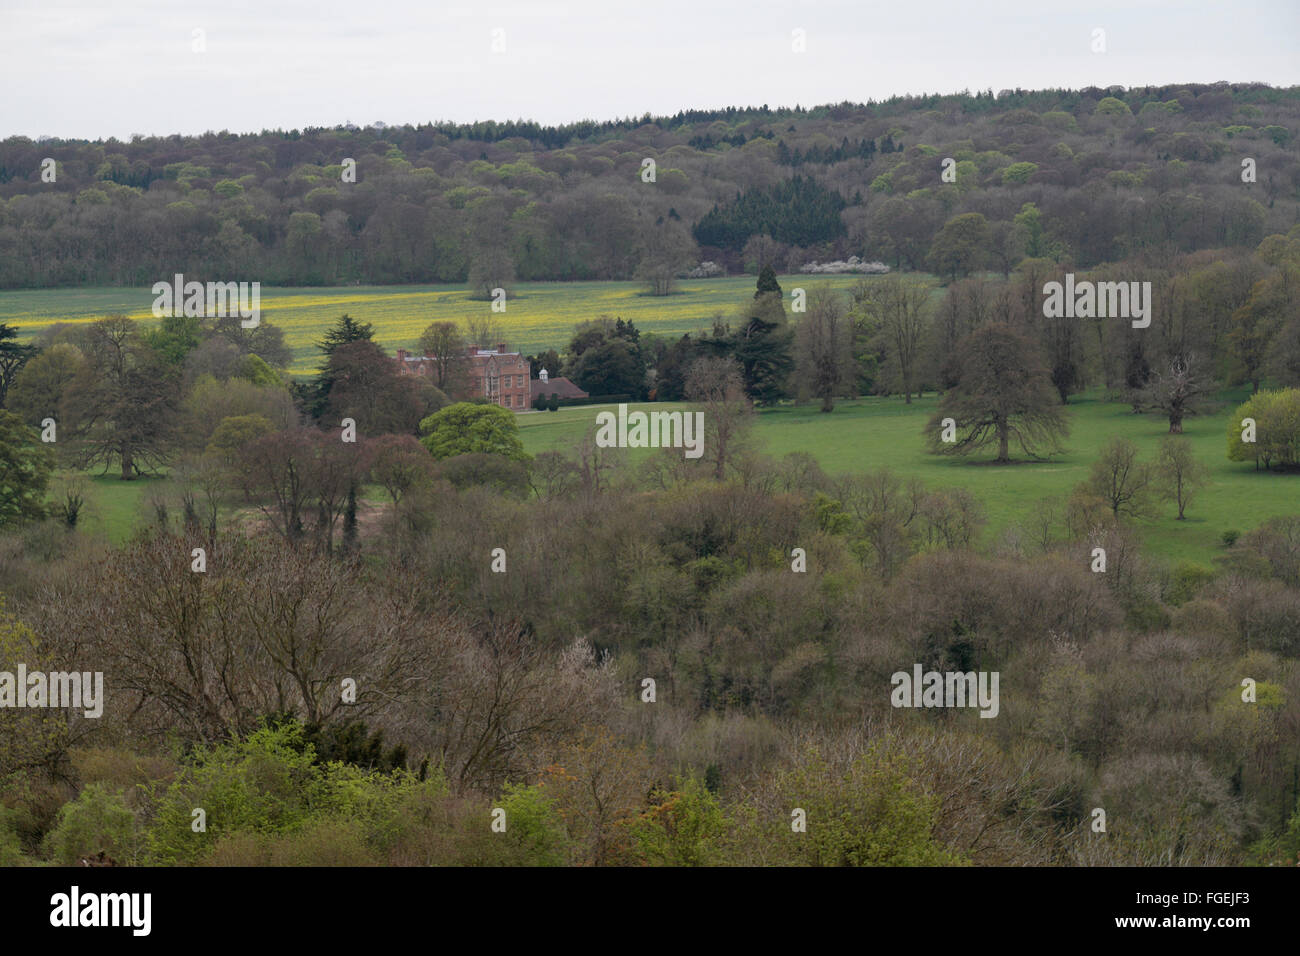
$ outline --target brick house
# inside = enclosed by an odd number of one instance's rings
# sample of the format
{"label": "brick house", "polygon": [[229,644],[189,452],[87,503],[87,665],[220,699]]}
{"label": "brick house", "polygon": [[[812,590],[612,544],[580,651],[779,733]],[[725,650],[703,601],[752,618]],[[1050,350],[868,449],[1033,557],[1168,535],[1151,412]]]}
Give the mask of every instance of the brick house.
{"label": "brick house", "polygon": [[[517,412],[528,410],[531,401],[530,366],[526,358],[519,353],[506,351],[507,346],[503,342],[494,349],[482,349],[475,345],[466,348],[465,374],[469,396],[484,395],[493,403]],[[432,355],[416,356],[403,349],[398,349],[396,361],[402,374],[431,375],[434,371],[436,358]]]}

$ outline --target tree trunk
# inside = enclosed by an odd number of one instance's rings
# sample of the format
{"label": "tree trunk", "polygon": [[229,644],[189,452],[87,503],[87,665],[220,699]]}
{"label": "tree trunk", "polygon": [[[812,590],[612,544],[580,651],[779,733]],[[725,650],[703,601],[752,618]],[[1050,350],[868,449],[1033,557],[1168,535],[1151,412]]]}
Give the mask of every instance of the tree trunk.
{"label": "tree trunk", "polygon": [[134,479],[133,457],[130,450],[124,450],[121,454],[121,480],[128,481]]}
{"label": "tree trunk", "polygon": [[1000,422],[998,425],[999,451],[997,461],[1001,463],[1009,462],[1009,428],[1005,422]]}
{"label": "tree trunk", "polygon": [[349,487],[344,517],[343,538],[343,551],[348,555],[356,552],[358,545],[357,509],[356,484],[352,483]]}

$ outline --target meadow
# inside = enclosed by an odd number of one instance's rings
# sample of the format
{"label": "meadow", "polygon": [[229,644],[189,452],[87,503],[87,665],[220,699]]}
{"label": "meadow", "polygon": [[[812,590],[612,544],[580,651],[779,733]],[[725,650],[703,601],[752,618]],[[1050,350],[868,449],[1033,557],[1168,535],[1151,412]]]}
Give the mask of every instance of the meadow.
{"label": "meadow", "polygon": [[[1162,418],[1134,415],[1128,405],[1104,402],[1099,392],[1073,397],[1069,409],[1072,430],[1065,453],[1048,461],[1001,466],[929,455],[921,433],[938,400],[931,395],[907,405],[899,398],[867,398],[838,403],[833,414],[821,414],[815,404],[767,409],[758,415],[753,437],[758,447],[775,458],[792,451],[809,451],[832,475],[887,467],[904,476],[916,476],[934,487],[966,487],[982,502],[988,514],[985,545],[1044,497],[1064,497],[1085,477],[1101,445],[1113,435],[1131,437],[1150,458],[1168,428]],[[652,298],[631,282],[521,283],[500,319],[512,346],[529,353],[565,346],[576,323],[604,314],[633,320],[643,332],[674,335],[710,328],[716,312],[730,318],[753,293],[753,276],[683,282],[681,291],[668,297]],[[1147,549],[1170,560],[1208,562],[1220,551],[1223,530],[1248,530],[1273,515],[1296,513],[1300,476],[1255,472],[1252,466],[1226,460],[1225,433],[1229,415],[1245,393],[1223,393],[1218,411],[1187,420],[1186,433],[1209,472],[1208,482],[1182,522],[1174,520],[1173,505],[1162,505],[1159,516],[1140,523]],[[311,375],[319,357],[314,342],[343,311],[374,324],[378,341],[390,350],[413,346],[420,332],[432,321],[461,320],[488,307],[459,287],[385,287],[263,289],[263,316],[283,328],[295,358],[292,372]],[[0,318],[29,336],[55,321],[87,322],[118,311],[151,322],[149,289],[63,289],[0,293]],[[153,479],[124,483],[111,475],[91,477],[86,525],[119,542],[143,519]],[[525,447],[530,452],[569,449],[595,417],[595,406],[521,415],[518,419]],[[782,276],[784,289],[825,285],[846,292],[859,277]],[[634,461],[652,452],[629,451]]]}
{"label": "meadow", "polygon": [[[756,280],[753,275],[681,282],[680,291],[664,297],[649,297],[638,283],[623,281],[518,283],[504,313],[495,315],[511,348],[534,354],[552,347],[561,351],[571,338],[574,324],[606,315],[633,321],[641,331],[673,336],[711,329],[715,313],[722,312],[730,322],[736,309],[753,295]],[[294,358],[289,370],[296,375],[313,375],[321,358],[315,343],[343,312],[375,326],[375,340],[391,352],[400,347],[414,348],[421,332],[434,321],[458,321],[482,314],[491,304],[470,298],[468,290],[460,286],[361,286],[321,288],[262,288],[261,297],[262,318],[282,328]],[[23,340],[56,322],[90,322],[118,312],[145,323],[155,322],[151,310],[154,297],[149,288],[102,288],[13,291],[0,293],[0,320],[19,329]],[[827,287],[847,290],[861,277],[849,276],[782,276],[782,289]]]}
{"label": "meadow", "polygon": [[[816,403],[770,409],[758,413],[752,439],[758,449],[776,458],[793,451],[810,452],[831,475],[887,468],[901,476],[919,478],[932,488],[965,487],[982,503],[988,519],[982,544],[991,545],[1003,530],[1025,516],[1038,500],[1048,497],[1066,498],[1087,476],[1101,446],[1113,436],[1127,437],[1139,445],[1142,459],[1151,460],[1167,430],[1167,421],[1154,415],[1135,415],[1127,404],[1102,401],[1099,394],[1071,398],[1068,414],[1072,429],[1063,454],[1042,462],[1019,462],[1002,466],[991,465],[992,450],[966,459],[932,455],[926,449],[922,431],[939,400],[929,395],[908,405],[898,398],[867,398],[837,403],[833,413],[823,414]],[[1184,433],[1208,471],[1207,482],[1179,522],[1173,503],[1160,503],[1154,517],[1136,523],[1148,552],[1171,561],[1186,560],[1208,565],[1223,549],[1221,535],[1226,530],[1248,531],[1270,517],[1300,512],[1300,475],[1255,471],[1253,465],[1229,461],[1226,456],[1226,428],[1233,409],[1246,395],[1229,394],[1216,412],[1187,419]],[[597,407],[578,407],[543,413],[524,413],[519,418],[522,439],[527,452],[570,449],[594,419]],[[634,462],[657,452],[637,449],[627,453]],[[631,406],[664,410],[668,404]]]}
{"label": "meadow", "polygon": [[[980,544],[990,547],[1004,530],[1025,517],[1038,500],[1049,497],[1065,499],[1086,476],[1102,445],[1112,437],[1124,436],[1138,443],[1143,459],[1151,460],[1168,427],[1159,416],[1133,414],[1129,406],[1091,395],[1072,398],[1068,413],[1071,429],[1064,453],[1042,462],[1022,461],[1003,466],[991,465],[992,451],[966,459],[935,456],[926,451],[922,430],[939,401],[930,394],[908,405],[896,398],[865,398],[837,403],[833,413],[822,414],[815,403],[766,409],[757,414],[751,440],[757,449],[775,458],[794,451],[810,452],[830,475],[888,469],[901,476],[918,478],[931,488],[965,487],[981,502],[988,520]],[[1300,513],[1300,475],[1257,471],[1249,464],[1226,459],[1226,427],[1234,407],[1246,396],[1233,394],[1213,413],[1187,419],[1184,432],[1208,472],[1207,481],[1180,522],[1173,503],[1159,502],[1152,517],[1136,522],[1147,552],[1169,562],[1190,561],[1209,566],[1224,550],[1222,535],[1225,530],[1248,531],[1271,517]],[[155,477],[126,482],[98,470],[87,473],[87,506],[81,527],[117,543],[125,542],[142,522],[150,520],[150,492],[163,491],[167,482]],[[599,410],[616,406],[590,406],[521,414],[517,418],[524,447],[531,456],[544,451],[571,451]],[[628,462],[634,464],[657,452],[646,449],[627,450]],[[667,410],[685,405],[662,403],[634,405],[630,408]],[[386,499],[377,489],[368,489],[366,499],[378,507]]]}

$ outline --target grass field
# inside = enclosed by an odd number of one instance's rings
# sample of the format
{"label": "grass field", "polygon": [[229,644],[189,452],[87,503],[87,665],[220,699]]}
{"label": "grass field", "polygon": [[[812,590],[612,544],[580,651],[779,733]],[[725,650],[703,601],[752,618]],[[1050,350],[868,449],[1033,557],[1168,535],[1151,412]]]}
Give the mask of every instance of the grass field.
{"label": "grass field", "polygon": [[[869,399],[840,403],[832,414],[822,415],[814,405],[766,410],[759,415],[755,435],[760,448],[776,457],[795,450],[811,452],[831,474],[887,467],[904,476],[917,476],[935,487],[963,486],[977,496],[988,511],[988,542],[1042,497],[1066,495],[1085,476],[1101,444],[1114,434],[1133,438],[1150,458],[1167,429],[1160,418],[1133,415],[1127,406],[1087,397],[1073,398],[1069,412],[1073,428],[1065,454],[1050,461],[998,467],[929,455],[925,451],[921,431],[937,400],[929,396],[909,406],[898,399]],[[716,311],[729,316],[753,295],[753,276],[685,282],[680,293],[660,299],[643,295],[639,284],[628,282],[521,283],[500,320],[512,345],[528,353],[565,346],[575,323],[607,313],[632,320],[647,333],[676,334],[708,328]],[[1183,522],[1173,521],[1172,505],[1142,527],[1149,550],[1163,557],[1207,562],[1221,550],[1220,535],[1226,529],[1248,530],[1271,516],[1300,512],[1300,477],[1259,472],[1225,458],[1225,428],[1235,401],[1216,414],[1189,419],[1185,430],[1209,472],[1209,481]],[[489,307],[487,303],[470,301],[463,287],[354,287],[325,289],[263,289],[263,316],[284,328],[295,357],[293,372],[312,373],[319,357],[313,342],[344,311],[375,326],[377,340],[389,349],[411,345],[430,321],[461,319]],[[90,321],[117,311],[152,322],[150,289],[66,289],[0,293],[0,318],[29,335],[56,321]],[[122,541],[139,521],[152,480],[122,483],[111,475],[93,478],[87,525]],[[525,447],[531,452],[570,448],[596,414],[594,407],[519,416]],[[783,276],[783,288],[828,286],[846,291],[858,277]]]}
{"label": "grass field", "polygon": [[[819,413],[817,404],[768,410],[759,413],[754,433],[758,447],[775,458],[793,451],[808,451],[832,474],[888,468],[902,476],[916,476],[932,487],[965,487],[984,505],[989,521],[985,533],[986,545],[1045,496],[1067,496],[1087,474],[1100,446],[1115,435],[1130,438],[1139,445],[1146,460],[1154,457],[1159,441],[1167,434],[1167,421],[1154,416],[1135,416],[1127,405],[1086,398],[1073,398],[1069,412],[1071,431],[1064,454],[1046,462],[1000,466],[927,454],[921,433],[938,400],[929,396],[908,406],[899,399],[863,399],[838,404],[832,414]],[[1208,563],[1223,550],[1220,536],[1225,529],[1249,530],[1272,516],[1300,513],[1300,476],[1254,471],[1253,465],[1227,461],[1225,428],[1235,404],[1231,402],[1218,413],[1187,419],[1185,433],[1208,472],[1208,481],[1180,523],[1172,503],[1160,506],[1159,516],[1139,523],[1147,550],[1162,558]],[[519,422],[524,444],[529,453],[570,448],[596,416],[594,406],[520,415]],[[635,460],[655,452],[630,450]],[[666,405],[632,407],[665,409]]]}
{"label": "grass field", "polygon": [[[711,328],[713,315],[720,310],[730,319],[734,310],[752,297],[756,281],[753,275],[682,282],[680,292],[666,297],[645,296],[639,284],[627,281],[518,284],[503,313],[495,315],[512,347],[528,353],[566,346],[575,324],[606,314],[635,322],[641,331],[675,335]],[[313,344],[343,312],[375,326],[375,339],[386,348],[413,347],[424,328],[434,321],[458,321],[491,308],[488,302],[471,300],[466,288],[441,286],[386,286],[333,288],[262,288],[261,296],[262,319],[283,328],[294,357],[290,372],[311,375],[319,365],[320,354]],[[0,292],[0,320],[20,329],[25,338],[56,322],[91,322],[112,313],[123,313],[146,324],[154,321],[151,310],[154,297],[149,288],[106,288]],[[785,276],[780,279],[783,289],[828,287],[847,290],[861,277],[849,276]]]}
{"label": "grass field", "polygon": [[[907,405],[899,399],[870,398],[838,403],[833,414],[821,414],[814,404],[765,410],[758,414],[753,437],[759,448],[775,458],[793,451],[809,451],[832,475],[887,467],[901,476],[916,476],[932,487],[964,487],[979,499],[989,519],[983,543],[990,544],[1002,530],[1022,517],[1041,497],[1066,496],[1087,474],[1098,448],[1112,436],[1126,436],[1139,444],[1144,458],[1151,458],[1168,428],[1159,417],[1133,415],[1127,406],[1086,397],[1073,399],[1069,411],[1071,430],[1066,453],[1047,462],[995,466],[987,463],[991,453],[974,462],[927,454],[921,433],[938,400],[931,395]],[[1226,529],[1249,530],[1272,516],[1300,513],[1300,475],[1256,472],[1251,465],[1226,460],[1226,424],[1236,402],[1229,402],[1219,413],[1189,419],[1184,430],[1210,477],[1181,523],[1172,504],[1160,505],[1158,516],[1138,523],[1148,552],[1171,561],[1188,560],[1208,565],[1222,550],[1221,535]],[[162,483],[153,478],[121,483],[113,472],[103,476],[89,472],[89,506],[83,525],[121,543],[143,519],[150,491]],[[590,406],[517,416],[526,451],[570,450],[601,409],[614,406]],[[632,462],[653,454],[653,450],[629,450]],[[663,403],[631,407],[664,410],[679,406]],[[367,498],[383,499],[378,492]]]}

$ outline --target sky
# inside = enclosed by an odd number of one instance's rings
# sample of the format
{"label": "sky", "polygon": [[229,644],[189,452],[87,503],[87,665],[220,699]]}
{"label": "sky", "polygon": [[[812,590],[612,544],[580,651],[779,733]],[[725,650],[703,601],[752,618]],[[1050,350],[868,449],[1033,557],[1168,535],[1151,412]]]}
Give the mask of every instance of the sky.
{"label": "sky", "polygon": [[919,93],[989,89],[1236,82],[1300,85],[1300,0],[1224,0],[1212,2],[1001,0],[783,0],[644,0],[638,4],[619,0],[228,0],[220,4],[182,0],[0,0],[0,138],[17,135],[92,139],[226,130],[240,132],[381,121],[391,124],[526,118],[547,124],[744,105],[805,106]]}

